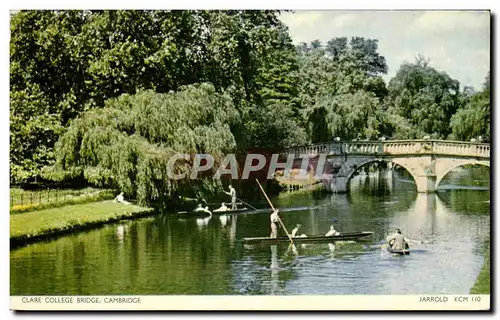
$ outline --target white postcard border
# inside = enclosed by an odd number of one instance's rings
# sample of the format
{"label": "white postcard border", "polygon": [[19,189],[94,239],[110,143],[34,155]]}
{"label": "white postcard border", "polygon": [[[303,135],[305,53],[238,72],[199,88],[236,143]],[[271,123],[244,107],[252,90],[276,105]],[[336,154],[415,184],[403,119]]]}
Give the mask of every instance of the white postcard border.
{"label": "white postcard border", "polygon": [[169,296],[149,295],[145,296],[121,295],[117,296],[10,296],[10,308],[14,310],[32,310],[43,311],[56,310],[60,311],[79,310],[156,310],[160,311],[171,310],[194,311],[222,310],[255,311],[260,310],[297,311],[301,310],[314,311],[367,311],[376,310],[385,311],[394,310],[398,311],[413,310],[421,311],[426,310],[442,311],[447,310],[464,310],[486,311],[490,309],[490,295],[336,295],[326,296],[322,295],[306,296],[199,296],[186,295],[182,296]]}

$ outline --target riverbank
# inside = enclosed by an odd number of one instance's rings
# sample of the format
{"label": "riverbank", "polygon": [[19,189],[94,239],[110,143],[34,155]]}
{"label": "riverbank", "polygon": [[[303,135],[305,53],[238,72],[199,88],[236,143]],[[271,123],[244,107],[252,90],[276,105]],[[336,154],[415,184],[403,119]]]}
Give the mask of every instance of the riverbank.
{"label": "riverbank", "polygon": [[478,276],[474,285],[470,290],[470,294],[491,294],[490,285],[490,274],[491,276],[490,267],[491,262],[490,259],[490,246],[489,240],[485,249],[485,254],[484,263],[482,268]]}
{"label": "riverbank", "polygon": [[149,215],[153,213],[153,209],[141,207],[136,205],[124,205],[115,203],[111,200],[89,203],[72,205],[56,208],[46,209],[28,212],[21,214],[11,215],[10,220],[10,238],[11,248],[32,242],[69,233],[78,230],[90,229],[107,223]]}

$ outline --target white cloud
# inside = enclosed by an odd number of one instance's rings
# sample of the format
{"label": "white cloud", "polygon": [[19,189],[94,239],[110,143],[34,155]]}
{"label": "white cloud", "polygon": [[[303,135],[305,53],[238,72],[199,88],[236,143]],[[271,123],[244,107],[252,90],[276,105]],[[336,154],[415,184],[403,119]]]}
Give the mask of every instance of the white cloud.
{"label": "white cloud", "polygon": [[331,27],[336,28],[347,28],[351,26],[357,22],[355,14],[350,13],[352,14],[342,14],[336,15],[336,16],[332,21],[330,25]]}
{"label": "white cloud", "polygon": [[489,69],[490,59],[490,14],[486,11],[310,11],[297,11],[293,13],[284,13],[281,18],[284,23],[288,25],[291,36],[295,43],[306,42],[318,39],[324,43],[334,37],[347,37],[360,36],[379,40],[379,53],[385,57],[389,68],[389,74],[383,78],[387,80],[394,76],[397,70],[403,61],[412,62],[418,54],[422,54],[431,60],[431,65],[438,70],[446,72],[453,78],[458,80],[462,86],[467,85],[480,88]]}
{"label": "white cloud", "polygon": [[416,20],[415,27],[425,30],[440,31],[455,31],[465,29],[477,29],[482,30],[489,29],[489,12],[485,11],[428,11],[423,14]]}

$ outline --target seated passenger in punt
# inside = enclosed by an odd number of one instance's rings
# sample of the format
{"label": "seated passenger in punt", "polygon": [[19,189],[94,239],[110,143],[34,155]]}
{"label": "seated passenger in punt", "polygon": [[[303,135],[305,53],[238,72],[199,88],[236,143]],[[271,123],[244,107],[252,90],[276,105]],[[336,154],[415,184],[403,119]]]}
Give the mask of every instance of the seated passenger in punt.
{"label": "seated passenger in punt", "polygon": [[[410,239],[405,236],[402,236],[402,233],[400,229],[395,229],[395,233],[393,235],[389,235],[386,240],[390,246],[401,247],[400,238],[403,237],[403,240],[405,244],[405,248],[408,249],[410,243],[417,245],[420,244],[424,244],[424,240],[420,240]],[[394,239],[398,238],[399,243],[395,244],[396,240]],[[399,250],[400,249],[392,248],[395,250]]]}
{"label": "seated passenger in punt", "polygon": [[224,212],[229,211],[229,209],[226,205],[225,202],[222,202],[222,204],[220,208],[214,210],[214,212]]}
{"label": "seated passenger in punt", "polygon": [[388,237],[388,243],[392,250],[402,250],[407,249],[409,248],[408,243],[410,241],[403,236],[401,231],[400,229],[396,229],[394,234],[393,235]]}
{"label": "seated passenger in punt", "polygon": [[335,229],[334,225],[332,225],[331,224],[330,229],[326,234],[325,236],[337,236],[341,234],[337,231]]}
{"label": "seated passenger in punt", "polygon": [[301,224],[297,224],[295,228],[292,230],[291,237],[295,238],[296,237],[308,237],[305,234],[297,235],[299,228],[300,230]]}
{"label": "seated passenger in punt", "polygon": [[194,212],[205,212],[211,215],[211,213],[208,208],[208,206],[207,206],[203,208],[202,205],[203,204],[198,204],[198,206],[195,210],[194,208]]}

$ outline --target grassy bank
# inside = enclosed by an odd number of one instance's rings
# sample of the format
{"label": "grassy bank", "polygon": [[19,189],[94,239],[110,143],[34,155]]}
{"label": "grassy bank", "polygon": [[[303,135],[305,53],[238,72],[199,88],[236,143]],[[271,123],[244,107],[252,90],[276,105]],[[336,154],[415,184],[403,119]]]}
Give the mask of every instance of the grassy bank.
{"label": "grassy bank", "polygon": [[486,248],[484,262],[483,266],[478,276],[474,285],[470,290],[470,294],[490,294],[490,263],[491,265],[490,256],[490,245],[488,240]]}
{"label": "grassy bank", "polygon": [[10,232],[11,246],[19,243],[65,233],[80,229],[84,229],[123,219],[141,216],[152,213],[152,209],[133,205],[124,205],[115,203],[111,200],[84,204],[80,204],[35,211],[10,216]]}

